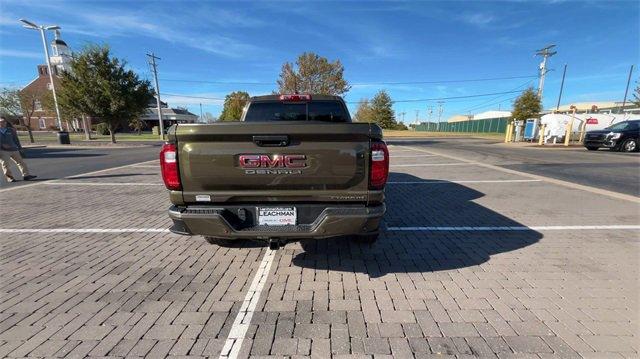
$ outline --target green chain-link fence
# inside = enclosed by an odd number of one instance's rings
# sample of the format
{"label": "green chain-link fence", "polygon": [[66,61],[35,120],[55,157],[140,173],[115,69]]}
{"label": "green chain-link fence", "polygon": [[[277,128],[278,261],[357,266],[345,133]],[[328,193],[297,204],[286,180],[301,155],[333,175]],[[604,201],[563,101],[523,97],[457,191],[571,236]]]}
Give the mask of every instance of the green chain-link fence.
{"label": "green chain-link fence", "polygon": [[422,123],[415,127],[417,131],[436,132],[449,132],[472,133],[505,133],[509,118],[492,118],[490,119],[474,120],[455,122],[443,122],[439,124],[437,123]]}

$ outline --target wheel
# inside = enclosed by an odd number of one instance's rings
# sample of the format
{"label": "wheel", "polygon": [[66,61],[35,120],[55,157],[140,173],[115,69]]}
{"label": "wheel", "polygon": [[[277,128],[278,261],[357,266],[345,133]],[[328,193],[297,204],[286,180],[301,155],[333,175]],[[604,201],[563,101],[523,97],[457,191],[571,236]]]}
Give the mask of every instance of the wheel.
{"label": "wheel", "polygon": [[638,147],[637,140],[633,139],[628,139],[624,141],[624,143],[620,146],[620,150],[624,152],[633,152],[638,150]]}
{"label": "wheel", "polygon": [[590,151],[596,151],[600,148],[596,146],[586,146],[586,148]]}
{"label": "wheel", "polygon": [[366,244],[371,244],[375,243],[378,239],[379,235],[379,233],[373,233],[375,234],[371,234],[355,235],[353,238],[355,242]]}

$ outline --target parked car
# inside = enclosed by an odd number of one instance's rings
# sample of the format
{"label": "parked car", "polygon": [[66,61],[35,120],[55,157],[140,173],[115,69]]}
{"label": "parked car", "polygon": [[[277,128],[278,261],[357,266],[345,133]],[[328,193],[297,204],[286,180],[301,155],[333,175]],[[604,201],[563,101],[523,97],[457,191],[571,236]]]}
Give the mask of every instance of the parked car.
{"label": "parked car", "polygon": [[640,130],[640,120],[631,120],[629,121],[619,122],[602,130],[590,131],[586,133],[585,137],[584,146],[589,150],[598,150],[601,146],[616,151],[633,152],[639,150]]}
{"label": "parked car", "polygon": [[352,122],[343,99],[335,96],[293,94],[251,97],[240,122],[220,122],[212,124],[176,124],[169,129],[169,141],[163,146],[160,158],[162,173],[172,204],[168,214],[174,222],[171,232],[187,235],[202,235],[211,243],[221,244],[242,238],[267,240],[274,249],[288,240],[342,236],[354,236],[362,242],[373,242],[378,238],[379,226],[385,211],[384,190],[389,168],[389,156],[379,125]]}

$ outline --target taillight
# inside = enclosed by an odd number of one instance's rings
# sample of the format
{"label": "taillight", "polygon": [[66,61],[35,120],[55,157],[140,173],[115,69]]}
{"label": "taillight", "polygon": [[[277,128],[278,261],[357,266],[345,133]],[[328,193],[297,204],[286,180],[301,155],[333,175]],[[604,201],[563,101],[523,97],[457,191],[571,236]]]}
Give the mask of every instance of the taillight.
{"label": "taillight", "polygon": [[377,141],[371,143],[370,172],[370,178],[369,185],[370,189],[378,190],[384,188],[388,178],[389,166],[389,154],[385,142],[381,141]]}
{"label": "taillight", "polygon": [[285,95],[280,95],[279,97],[280,101],[288,101],[292,102],[307,101],[311,101],[311,95],[307,94],[289,94]]}
{"label": "taillight", "polygon": [[167,189],[172,190],[180,190],[181,186],[179,172],[178,167],[177,150],[175,144],[165,143],[162,147],[160,154],[160,158],[161,172],[163,180]]}

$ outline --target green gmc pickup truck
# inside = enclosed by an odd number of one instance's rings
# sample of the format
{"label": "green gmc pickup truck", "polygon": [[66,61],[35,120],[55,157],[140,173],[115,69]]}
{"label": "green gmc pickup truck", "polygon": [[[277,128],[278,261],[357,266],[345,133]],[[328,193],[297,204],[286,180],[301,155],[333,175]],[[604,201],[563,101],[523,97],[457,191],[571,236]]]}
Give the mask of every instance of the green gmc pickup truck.
{"label": "green gmc pickup truck", "polygon": [[251,98],[244,111],[240,122],[222,122],[211,124],[179,124],[169,129],[168,142],[163,145],[160,155],[161,173],[172,203],[168,214],[173,221],[172,232],[187,235],[203,235],[211,244],[246,238],[266,240],[274,250],[287,241],[305,238],[324,238],[349,235],[367,243],[377,240],[381,220],[385,212],[384,189],[388,177],[389,155],[380,128],[377,124],[352,122],[344,101],[334,95],[262,95]]}

